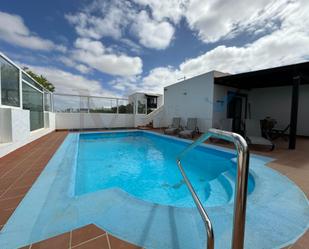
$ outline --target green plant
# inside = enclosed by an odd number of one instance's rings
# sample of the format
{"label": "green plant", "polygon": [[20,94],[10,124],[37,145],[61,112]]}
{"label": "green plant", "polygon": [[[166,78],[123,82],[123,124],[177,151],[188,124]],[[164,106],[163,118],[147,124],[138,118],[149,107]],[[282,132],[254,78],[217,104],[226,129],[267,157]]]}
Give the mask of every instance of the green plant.
{"label": "green plant", "polygon": [[23,69],[35,80],[41,85],[48,90],[52,92],[56,91],[55,90],[55,87],[47,78],[42,75],[38,75],[30,70],[26,68]]}

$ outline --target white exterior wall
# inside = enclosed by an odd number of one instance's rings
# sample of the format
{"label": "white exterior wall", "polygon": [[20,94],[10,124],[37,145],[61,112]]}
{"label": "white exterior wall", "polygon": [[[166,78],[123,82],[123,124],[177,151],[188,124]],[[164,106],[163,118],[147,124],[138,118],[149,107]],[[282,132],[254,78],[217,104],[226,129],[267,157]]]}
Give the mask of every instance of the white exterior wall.
{"label": "white exterior wall", "polygon": [[53,131],[54,130],[54,126],[53,122],[54,118],[54,113],[47,113],[50,115],[49,122],[49,128],[45,128],[30,132],[30,114],[29,110],[25,110],[18,108],[0,108],[0,158],[9,153]]}
{"label": "white exterior wall", "polygon": [[[292,86],[287,87],[280,87],[266,88],[254,89],[249,92],[248,101],[251,107],[251,119],[262,119],[269,116],[277,120],[279,127],[283,128],[287,126],[290,122],[291,100],[292,90]],[[297,134],[300,135],[309,136],[309,109],[308,111],[309,103],[309,85],[301,85],[300,88],[298,118]]]}
{"label": "white exterior wall", "polygon": [[214,72],[210,72],[205,74],[197,76],[169,86],[165,88],[164,93],[164,107],[165,111],[164,115],[165,117],[162,126],[166,126],[171,124],[173,117],[182,117],[182,125],[185,126],[188,118],[198,118],[198,126],[200,131],[204,132],[212,127],[213,107],[214,78]]}
{"label": "white exterior wall", "polygon": [[164,103],[164,99],[163,95],[159,95],[157,99],[157,108],[160,108]]}
{"label": "white exterior wall", "polygon": [[105,128],[130,128],[134,127],[134,114],[120,114],[98,113],[56,113],[56,129],[82,129]]}

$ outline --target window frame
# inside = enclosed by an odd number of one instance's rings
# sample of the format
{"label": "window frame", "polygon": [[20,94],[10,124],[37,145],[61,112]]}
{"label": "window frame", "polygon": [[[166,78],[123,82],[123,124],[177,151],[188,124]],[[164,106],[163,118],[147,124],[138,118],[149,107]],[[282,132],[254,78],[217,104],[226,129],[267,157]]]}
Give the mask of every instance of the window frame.
{"label": "window frame", "polygon": [[18,82],[19,88],[19,106],[15,106],[7,105],[2,103],[2,76],[2,72],[0,68],[0,108],[1,106],[3,107],[17,109],[22,109],[22,98],[21,93],[22,95],[22,88],[21,90],[22,85],[21,80],[21,71],[20,67],[19,67],[13,62],[8,58],[5,56],[0,52],[0,58],[4,59],[7,62],[16,68],[19,72],[19,84]]}
{"label": "window frame", "polygon": [[[42,91],[36,88],[36,87],[24,80],[22,80],[22,83],[24,83],[34,89],[38,91],[42,94],[42,103],[43,113],[42,111],[43,115],[43,127],[37,128],[39,129],[31,130],[30,128],[30,132],[34,132],[41,129],[44,129],[46,124],[45,123],[45,117],[44,119],[45,112],[44,108],[45,104],[44,97],[44,91]],[[29,110],[27,109],[23,109],[23,105],[21,108],[23,110]],[[30,117],[29,115],[29,122],[31,122]],[[30,113],[30,110],[29,111]]]}
{"label": "window frame", "polygon": [[[53,108],[54,107],[53,100],[53,93],[41,85],[42,89],[42,90],[39,89],[34,86],[25,80],[21,78],[23,73],[32,80],[39,85],[40,85],[37,81],[32,78],[28,73],[21,68],[15,63],[5,55],[1,52],[0,53],[0,57],[2,58],[15,67],[19,70],[19,97],[20,105],[18,106],[13,106],[2,104],[2,100],[1,83],[1,69],[0,72],[0,107],[10,108],[17,109],[23,109],[22,87],[22,85],[23,81],[24,82],[28,85],[39,91],[44,93],[44,91],[50,94],[51,96],[51,110],[48,112],[52,112],[54,111]],[[45,105],[44,99],[44,95],[43,97],[43,104]],[[44,112],[46,111],[43,108]]]}

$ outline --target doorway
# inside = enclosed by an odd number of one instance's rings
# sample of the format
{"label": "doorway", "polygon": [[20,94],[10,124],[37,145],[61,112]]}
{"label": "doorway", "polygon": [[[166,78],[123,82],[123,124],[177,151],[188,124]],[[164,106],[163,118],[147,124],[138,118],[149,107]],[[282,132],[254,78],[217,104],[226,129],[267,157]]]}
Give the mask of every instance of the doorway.
{"label": "doorway", "polygon": [[229,91],[228,93],[227,112],[227,118],[231,119],[233,120],[232,125],[232,131],[241,134],[244,132],[244,127],[243,122],[247,117],[247,106],[248,98],[247,94],[238,93]]}

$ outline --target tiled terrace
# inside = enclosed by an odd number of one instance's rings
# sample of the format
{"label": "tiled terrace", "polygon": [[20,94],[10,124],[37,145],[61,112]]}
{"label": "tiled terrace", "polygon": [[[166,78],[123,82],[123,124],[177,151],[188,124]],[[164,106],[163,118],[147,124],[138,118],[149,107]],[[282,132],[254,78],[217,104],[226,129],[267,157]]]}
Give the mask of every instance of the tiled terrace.
{"label": "tiled terrace", "polygon": [[[68,132],[54,132],[39,139],[19,149],[0,159],[0,229],[1,229],[37,178],[66,136]],[[28,246],[23,248],[55,248],[59,249],[78,248],[127,249],[134,249],[138,247],[118,239],[93,225],[89,225],[84,227]],[[309,198],[309,156],[309,139],[299,138],[296,151],[290,151],[286,149],[287,145],[283,140],[278,140],[277,148],[272,152],[266,152],[254,151],[252,152],[274,157],[278,159],[268,165],[288,176],[292,180],[297,183]],[[309,249],[309,231],[294,244],[286,248],[295,249]]]}
{"label": "tiled terrace", "polygon": [[74,249],[135,249],[141,248],[121,240],[109,234],[92,224],[60,235],[37,243],[21,248],[24,249]]}

